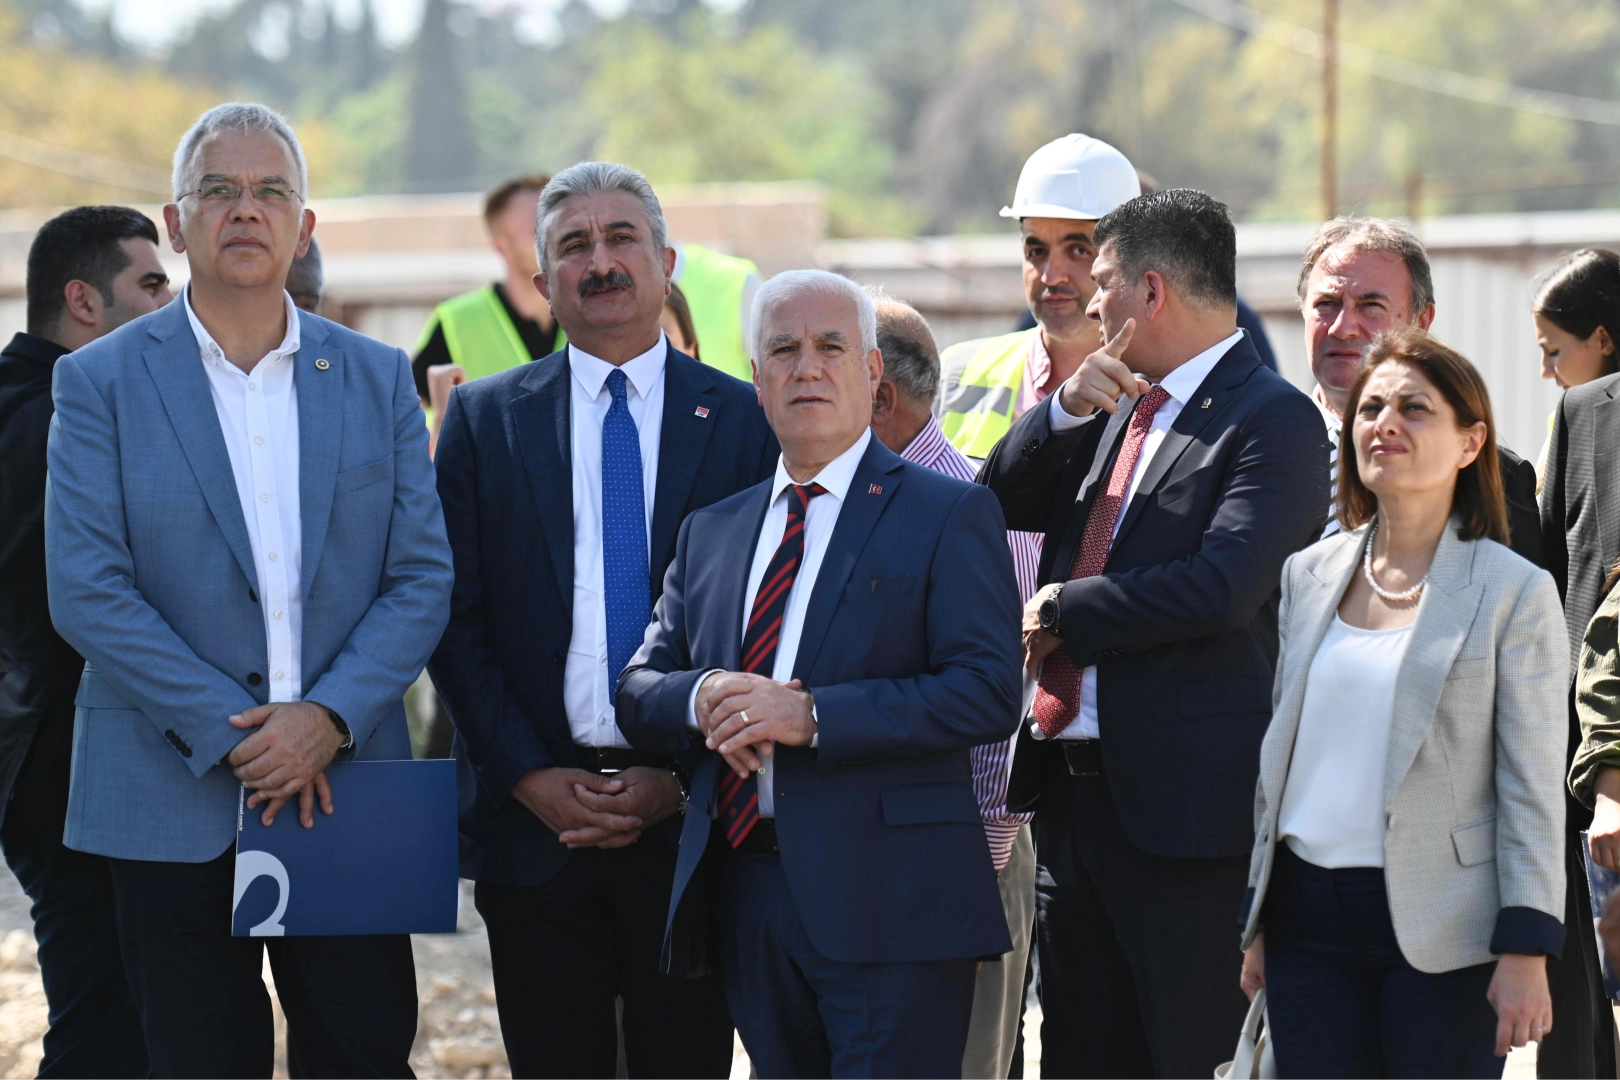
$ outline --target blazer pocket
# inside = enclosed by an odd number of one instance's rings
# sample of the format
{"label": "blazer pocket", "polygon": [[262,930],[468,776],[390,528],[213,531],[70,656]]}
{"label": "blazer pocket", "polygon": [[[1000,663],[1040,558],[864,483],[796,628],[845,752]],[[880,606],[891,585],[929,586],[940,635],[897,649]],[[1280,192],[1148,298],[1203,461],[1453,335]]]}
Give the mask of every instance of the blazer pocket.
{"label": "blazer pocket", "polygon": [[873,597],[888,597],[911,594],[914,590],[915,576],[901,576],[891,578],[858,580],[851,583],[844,588],[844,599],[850,601]]}
{"label": "blazer pocket", "polygon": [[978,805],[970,789],[960,785],[933,784],[906,786],[885,790],[881,797],[884,822],[890,825],[909,825],[939,823],[980,824],[981,818]]}
{"label": "blazer pocket", "polygon": [[385,480],[392,475],[392,458],[386,458],[374,463],[338,473],[335,479],[334,494],[339,495],[351,492]]}
{"label": "blazer pocket", "polygon": [[75,705],[79,707],[126,710],[132,709],[94,668],[87,664],[83,672],[75,698]]}
{"label": "blazer pocket", "polygon": [[1452,837],[1457,858],[1462,866],[1474,866],[1494,861],[1496,857],[1496,823],[1494,819],[1453,830]]}

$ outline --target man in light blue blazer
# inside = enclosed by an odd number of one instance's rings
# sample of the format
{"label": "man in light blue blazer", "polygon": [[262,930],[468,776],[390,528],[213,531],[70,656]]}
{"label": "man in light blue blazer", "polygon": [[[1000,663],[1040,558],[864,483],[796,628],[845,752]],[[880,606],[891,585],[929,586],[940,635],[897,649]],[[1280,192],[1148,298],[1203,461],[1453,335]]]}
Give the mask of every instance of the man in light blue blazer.
{"label": "man in light blue blazer", "polygon": [[[333,813],[323,771],[334,759],[410,757],[401,699],[445,627],[452,569],[414,384],[405,354],[296,309],[282,288],[293,256],[307,249],[315,218],[304,205],[307,175],[298,141],[281,117],[258,105],[221,105],[202,116],[175,153],[175,201],[164,208],[171,245],[190,262],[191,282],[179,301],[59,360],[55,372],[46,515],[48,588],[54,624],[87,661],[76,701],[75,740],[65,844],[110,858],[121,947],[156,1076],[270,1076],[273,1057],[271,1008],[261,976],[261,939],[229,936],[238,789],[250,788],[247,807],[268,817],[296,798],[305,827],[319,827],[312,804]],[[269,956],[289,1025],[288,1058],[293,1076],[408,1075],[417,1006],[408,936],[270,939]]]}

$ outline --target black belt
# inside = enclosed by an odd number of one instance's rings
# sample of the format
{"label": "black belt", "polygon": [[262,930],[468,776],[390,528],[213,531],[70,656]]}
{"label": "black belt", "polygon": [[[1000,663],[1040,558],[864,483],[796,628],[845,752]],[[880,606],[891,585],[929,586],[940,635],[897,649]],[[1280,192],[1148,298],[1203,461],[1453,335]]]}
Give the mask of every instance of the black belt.
{"label": "black belt", "polygon": [[647,752],[627,748],[607,747],[586,747],[576,746],[575,750],[579,768],[598,774],[615,774],[637,766],[665,768],[673,761],[672,755]]}
{"label": "black belt", "polygon": [[1099,739],[1059,740],[1055,744],[1061,749],[1068,774],[1072,776],[1101,776],[1103,771],[1103,760]]}
{"label": "black belt", "polygon": [[759,819],[736,850],[757,853],[776,853],[780,851],[777,830],[773,819]]}

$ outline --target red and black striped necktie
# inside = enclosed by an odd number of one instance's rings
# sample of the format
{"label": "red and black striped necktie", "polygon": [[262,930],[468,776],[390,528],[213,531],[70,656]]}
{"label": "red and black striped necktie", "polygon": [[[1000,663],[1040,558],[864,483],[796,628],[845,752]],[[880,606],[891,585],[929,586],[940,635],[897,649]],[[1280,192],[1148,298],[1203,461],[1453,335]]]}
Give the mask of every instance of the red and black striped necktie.
{"label": "red and black striped necktie", "polygon": [[[784,534],[761,579],[745,630],[741,654],[743,671],[771,678],[781,636],[788,600],[803,559],[806,516],[810,500],[826,491],[818,484],[788,486],[787,519]],[[759,819],[757,776],[741,777],[727,766],[719,779],[719,810],[728,840],[734,848],[740,845]]]}

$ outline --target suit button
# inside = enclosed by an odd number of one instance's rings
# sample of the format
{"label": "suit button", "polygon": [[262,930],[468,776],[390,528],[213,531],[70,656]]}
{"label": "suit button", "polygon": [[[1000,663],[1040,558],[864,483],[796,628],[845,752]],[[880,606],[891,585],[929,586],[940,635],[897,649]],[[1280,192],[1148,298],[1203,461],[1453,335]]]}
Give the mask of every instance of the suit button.
{"label": "suit button", "polygon": [[1026,458],[1032,457],[1040,448],[1040,443],[1039,439],[1035,437],[1031,437],[1022,448],[1022,456]]}
{"label": "suit button", "polygon": [[184,757],[188,758],[192,756],[193,752],[191,748],[173,730],[167,730],[164,735],[171,743]]}
{"label": "suit button", "polygon": [[262,674],[256,672],[252,672],[247,675],[246,681],[251,686],[257,686],[261,684],[263,680]]}
{"label": "suit button", "polygon": [[559,666],[564,666],[565,662],[565,658],[563,653],[559,651],[555,651],[552,655],[555,663]]}

